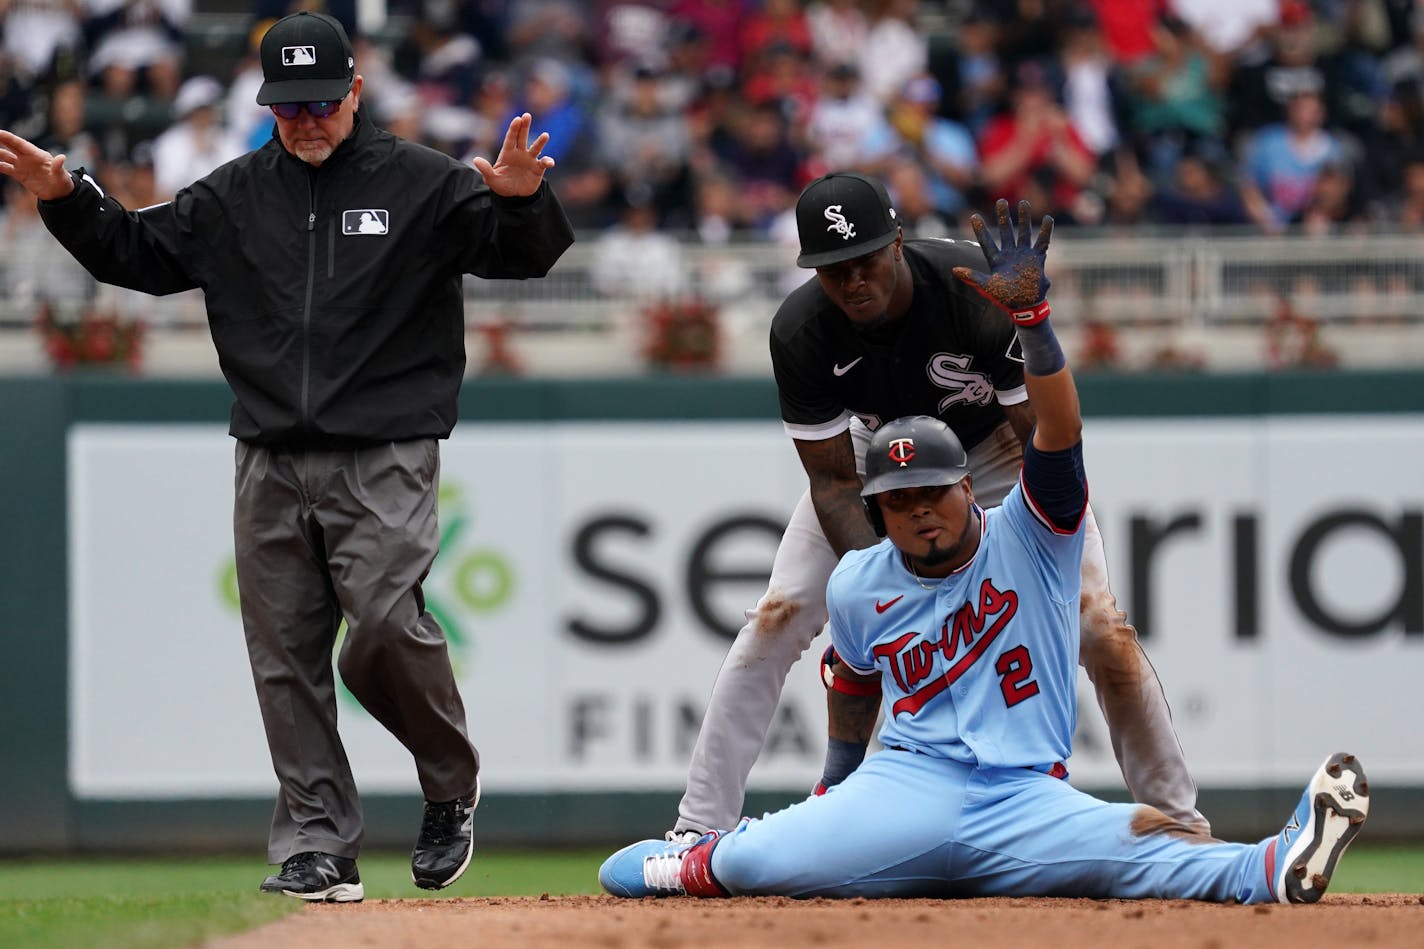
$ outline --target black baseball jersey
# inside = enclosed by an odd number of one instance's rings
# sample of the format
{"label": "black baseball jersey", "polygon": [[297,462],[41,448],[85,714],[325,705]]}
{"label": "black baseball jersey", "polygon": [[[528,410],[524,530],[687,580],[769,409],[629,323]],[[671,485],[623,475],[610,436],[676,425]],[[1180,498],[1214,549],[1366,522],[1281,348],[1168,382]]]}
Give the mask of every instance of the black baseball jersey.
{"label": "black baseball jersey", "polygon": [[913,297],[907,314],[891,324],[869,331],[858,328],[825,294],[815,276],[788,296],[772,321],[770,348],[785,429],[793,438],[807,440],[828,439],[846,430],[853,414],[871,428],[905,415],[923,414],[943,419],[970,450],[1004,420],[1002,406],[1027,401],[1022,356],[1010,317],[952,275],[953,266],[985,269],[984,254],[974,241],[906,240],[902,247],[913,279]]}

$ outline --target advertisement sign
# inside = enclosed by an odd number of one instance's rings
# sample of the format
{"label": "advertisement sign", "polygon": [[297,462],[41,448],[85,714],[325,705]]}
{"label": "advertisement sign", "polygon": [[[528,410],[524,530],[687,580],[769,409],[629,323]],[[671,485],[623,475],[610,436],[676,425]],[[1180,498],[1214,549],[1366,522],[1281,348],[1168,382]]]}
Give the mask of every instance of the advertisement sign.
{"label": "advertisement sign", "polygon": [[[490,792],[681,788],[707,695],[729,643],[764,587],[779,533],[806,481],[793,447],[776,422],[462,424],[442,448],[441,551],[423,592],[444,629]],[[1165,685],[1188,761],[1202,786],[1296,781],[1335,749],[1360,753],[1376,782],[1424,782],[1424,762],[1414,751],[1424,700],[1414,683],[1424,669],[1424,501],[1410,472],[1424,471],[1424,426],[1411,415],[1210,420],[1092,421],[1084,434],[1093,505],[1106,541],[1113,584]],[[80,798],[226,797],[275,792],[238,615],[231,538],[233,443],[219,426],[84,424],[69,432],[71,789]],[[807,788],[821,772],[825,696],[815,666],[825,640],[819,639],[793,671],[751,786],[781,789]],[[416,791],[410,756],[344,692],[338,702],[342,734],[362,791]],[[1080,675],[1080,726],[1070,767],[1076,785],[1099,788],[1121,785],[1091,687]]]}

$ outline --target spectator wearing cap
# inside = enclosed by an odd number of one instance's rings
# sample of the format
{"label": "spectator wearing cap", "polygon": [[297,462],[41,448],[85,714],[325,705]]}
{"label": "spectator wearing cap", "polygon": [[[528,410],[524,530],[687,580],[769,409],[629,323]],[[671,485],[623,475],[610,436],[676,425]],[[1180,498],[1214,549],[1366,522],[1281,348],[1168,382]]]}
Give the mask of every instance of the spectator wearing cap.
{"label": "spectator wearing cap", "polygon": [[550,145],[544,153],[555,159],[559,168],[560,198],[575,229],[601,227],[605,222],[605,206],[611,190],[612,177],[599,160],[600,149],[597,122],[574,95],[570,70],[563,62],[547,57],[542,57],[528,64],[527,76],[523,86],[524,102],[514,110],[549,117],[545,129],[550,136]]}
{"label": "spectator wearing cap", "polygon": [[221,165],[247,150],[243,143],[232,134],[221,120],[219,109],[224,90],[220,82],[211,76],[196,76],[184,82],[174,100],[175,123],[154,141],[153,158],[156,195],[162,199],[170,198],[181,188],[203,177]]}
{"label": "spectator wearing cap", "polygon": [[862,90],[857,67],[851,61],[832,65],[822,77],[818,96],[811,109],[806,126],[807,141],[814,160],[827,170],[869,170],[892,155],[898,144],[894,131],[889,127],[882,105]]}
{"label": "spectator wearing cap", "polygon": [[1096,172],[1096,158],[1078,134],[1058,101],[1046,69],[1036,61],[1026,61],[1017,67],[1008,108],[986,124],[979,140],[981,176],[990,199],[1027,197],[1033,205],[1061,220],[1070,212],[1080,192]]}
{"label": "spectator wearing cap", "polygon": [[964,125],[938,115],[942,89],[936,79],[928,75],[910,78],[889,110],[889,123],[899,138],[902,152],[923,168],[934,209],[951,221],[966,207],[966,194],[978,183],[979,159],[973,136]]}
{"label": "spectator wearing cap", "polygon": [[651,203],[662,211],[665,220],[668,215],[679,216],[691,208],[690,175],[691,142],[689,128],[684,115],[667,107],[661,99],[661,74],[652,67],[643,66],[636,68],[626,98],[608,102],[598,121],[599,163],[611,171],[614,191],[626,198],[637,190],[652,189]]}
{"label": "spectator wearing cap", "polygon": [[[443,889],[463,874],[471,859],[480,768],[440,624],[426,608],[422,584],[438,551],[437,501],[440,444],[455,424],[465,363],[463,275],[515,279],[543,276],[572,241],[572,230],[543,176],[554,161],[541,155],[547,137],[530,138],[531,115],[513,119],[494,162],[476,157],[473,168],[377,128],[361,111],[363,84],[347,33],[332,16],[302,12],[277,20],[260,42],[264,80],[256,98],[275,113],[276,136],[156,205],[130,212],[87,175],[70,174],[64,159],[0,130],[0,169],[40,199],[41,217],[68,250],[100,281],[160,296],[201,287],[217,356],[233,394],[230,430],[237,442],[233,518],[237,581],[250,668],[278,788],[267,844],[268,861],[283,865],[260,889],[314,901],[357,902],[365,896],[356,863],[364,838],[363,806],[337,726],[337,673],[364,709],[410,752],[426,803],[411,860],[412,880],[423,889]],[[347,631],[332,662],[342,619]]]}

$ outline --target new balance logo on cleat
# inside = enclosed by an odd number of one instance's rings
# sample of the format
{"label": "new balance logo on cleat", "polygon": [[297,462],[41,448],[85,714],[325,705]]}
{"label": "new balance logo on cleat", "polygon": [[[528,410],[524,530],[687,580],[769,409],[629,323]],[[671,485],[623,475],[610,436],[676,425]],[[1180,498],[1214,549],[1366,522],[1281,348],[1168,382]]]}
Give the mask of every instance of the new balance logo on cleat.
{"label": "new balance logo on cleat", "polygon": [[308,851],[292,855],[282,865],[281,872],[267,877],[260,886],[261,891],[282,894],[312,902],[361,902],[364,897],[364,891],[354,859],[318,852]]}
{"label": "new balance logo on cleat", "polygon": [[1295,812],[1278,836],[1268,845],[1265,856],[1267,878],[1276,899],[1284,903],[1315,903],[1323,896],[1343,852],[1358,834],[1366,818],[1369,804],[1369,787],[1362,766],[1352,754],[1338,753],[1331,756],[1317,771],[1303,793]]}

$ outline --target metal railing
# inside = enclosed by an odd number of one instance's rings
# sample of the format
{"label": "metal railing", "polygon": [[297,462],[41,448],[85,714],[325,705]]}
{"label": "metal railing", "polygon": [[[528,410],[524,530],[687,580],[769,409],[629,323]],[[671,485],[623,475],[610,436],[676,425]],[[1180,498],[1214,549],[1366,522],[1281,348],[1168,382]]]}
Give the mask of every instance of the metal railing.
{"label": "metal railing", "polygon": [[[1264,328],[1284,307],[1337,333],[1346,345],[1377,330],[1390,332],[1389,354],[1397,365],[1424,365],[1424,235],[1377,235],[1330,238],[1236,236],[1081,236],[1063,228],[1055,237],[1050,259],[1055,318],[1070,333],[1092,322],[1108,324],[1122,335],[1178,332],[1206,336]],[[673,295],[701,297],[719,308],[727,334],[752,333],[763,350],[767,323],[786,293],[811,275],[794,267],[795,248],[772,243],[705,246],[662,235],[657,253],[625,252],[622,260],[609,259],[603,239],[583,234],[545,278],[527,281],[466,280],[467,320],[472,326],[500,321],[531,345],[561,336],[631,332],[651,298],[635,288],[650,283],[674,285]],[[161,299],[108,287],[98,287],[45,232],[32,229],[0,243],[0,329],[13,333],[30,327],[39,297],[53,298],[62,311],[97,299],[126,317],[145,319],[154,335],[206,330],[201,297],[196,291]],[[661,272],[652,272],[654,258],[666,261]]]}

